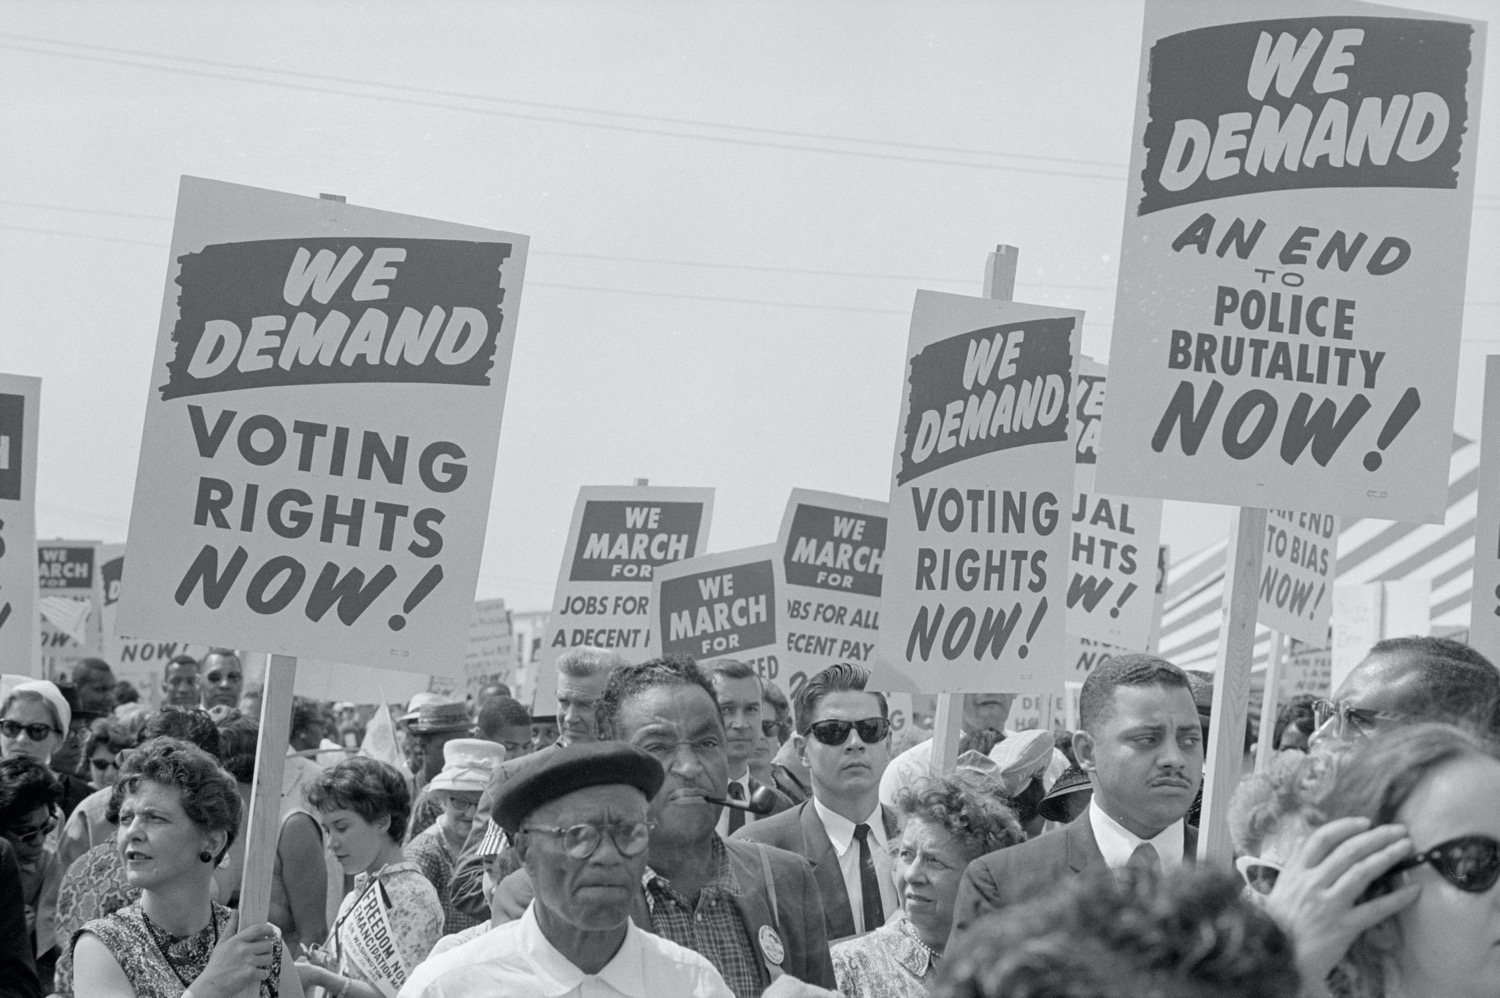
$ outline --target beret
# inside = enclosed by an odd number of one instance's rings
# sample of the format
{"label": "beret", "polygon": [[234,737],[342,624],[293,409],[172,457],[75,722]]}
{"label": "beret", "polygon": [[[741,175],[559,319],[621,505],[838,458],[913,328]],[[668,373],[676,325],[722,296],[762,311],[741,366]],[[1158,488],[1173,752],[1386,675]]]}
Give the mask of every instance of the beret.
{"label": "beret", "polygon": [[635,747],[618,742],[583,743],[550,750],[546,761],[504,784],[496,798],[492,811],[492,821],[513,836],[524,820],[539,807],[577,791],[591,787],[621,784],[638,788],[649,801],[660,789],[665,779],[664,770],[654,757]]}

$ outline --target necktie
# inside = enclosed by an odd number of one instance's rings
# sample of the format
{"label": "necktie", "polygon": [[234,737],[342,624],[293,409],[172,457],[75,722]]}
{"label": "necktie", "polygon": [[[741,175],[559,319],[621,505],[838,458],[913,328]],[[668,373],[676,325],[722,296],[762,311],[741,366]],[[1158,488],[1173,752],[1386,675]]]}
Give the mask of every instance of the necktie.
{"label": "necktie", "polygon": [[[746,811],[730,807],[728,818],[728,830],[730,835],[746,824]],[[728,784],[728,796],[735,801],[743,801],[745,797],[742,785],[737,781],[731,780]]]}
{"label": "necktie", "polygon": [[878,878],[868,838],[871,830],[868,824],[861,823],[856,826],[854,834],[859,844],[860,887],[862,898],[863,930],[869,932],[881,927],[885,923]]}
{"label": "necktie", "polygon": [[1132,853],[1126,865],[1131,868],[1148,869],[1158,872],[1161,870],[1160,858],[1154,846],[1148,842],[1142,842]]}

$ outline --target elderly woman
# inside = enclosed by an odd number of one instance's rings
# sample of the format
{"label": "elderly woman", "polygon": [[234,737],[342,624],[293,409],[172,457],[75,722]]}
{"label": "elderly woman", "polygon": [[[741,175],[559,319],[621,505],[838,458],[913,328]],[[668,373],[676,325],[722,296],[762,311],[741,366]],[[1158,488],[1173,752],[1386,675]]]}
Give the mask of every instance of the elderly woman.
{"label": "elderly woman", "polygon": [[1271,907],[1298,940],[1298,962],[1306,981],[1323,982],[1334,962],[1344,959],[1327,984],[1334,994],[1354,996],[1476,998],[1500,994],[1500,810],[1500,761],[1470,734],[1445,724],[1418,724],[1380,736],[1344,765],[1322,805],[1307,815],[1315,830],[1294,854],[1271,897]]}
{"label": "elderly woman", "polygon": [[903,820],[902,834],[893,851],[893,876],[902,901],[901,911],[879,929],[831,947],[839,991],[847,998],[919,998],[928,994],[937,977],[937,968],[952,925],[954,906],[962,876],[969,862],[988,852],[1025,841],[1026,836],[1013,812],[1002,801],[1003,787],[994,779],[973,773],[921,782],[897,795],[896,807]]}
{"label": "elderly woman", "polygon": [[235,840],[241,812],[234,780],[207,753],[183,741],[162,737],[146,742],[128,758],[111,796],[109,816],[118,829],[116,842],[125,863],[128,882],[142,891],[140,900],[102,918],[89,921],[74,935],[74,991],[85,998],[180,998],[190,990],[195,998],[229,998],[257,985],[262,998],[301,994],[275,928],[266,922],[239,928],[237,915],[210,900],[213,871]]}
{"label": "elderly woman", "polygon": [[[353,757],[328,770],[308,788],[307,797],[324,830],[327,846],[348,874],[354,874],[354,889],[342,902],[324,950],[313,949],[297,966],[303,985],[320,986],[336,998],[382,998],[385,988],[398,991],[412,969],[426,958],[442,933],[444,914],[437,893],[419,867],[406,859],[400,844],[411,808],[411,796],[403,777],[391,766],[366,757]],[[391,926],[400,964],[380,981],[373,980],[350,955],[362,925],[370,922],[374,907],[380,906]]]}
{"label": "elderly woman", "polygon": [[445,914],[444,934],[457,933],[487,920],[465,914],[449,903],[449,886],[456,856],[461,852],[473,825],[478,803],[494,769],[505,758],[503,746],[481,739],[456,739],[443,745],[445,766],[426,788],[442,808],[442,814],[434,824],[408,841],[403,851],[425,874],[436,891]]}
{"label": "elderly woman", "polygon": [[1342,760],[1349,755],[1348,747],[1338,745],[1321,748],[1317,753],[1289,752],[1276,755],[1265,769],[1244,777],[1231,800],[1228,815],[1230,830],[1237,856],[1236,867],[1247,886],[1259,896],[1270,895],[1281,870],[1312,829],[1303,817],[1304,808],[1315,807],[1331,786]]}
{"label": "elderly woman", "polygon": [[48,834],[57,827],[60,786],[49,768],[27,755],[0,760],[0,833],[12,846],[20,872],[27,927],[33,952],[45,984],[50,983],[52,958],[43,959],[56,947],[56,912],[58,892],[63,872],[52,848],[47,845]]}

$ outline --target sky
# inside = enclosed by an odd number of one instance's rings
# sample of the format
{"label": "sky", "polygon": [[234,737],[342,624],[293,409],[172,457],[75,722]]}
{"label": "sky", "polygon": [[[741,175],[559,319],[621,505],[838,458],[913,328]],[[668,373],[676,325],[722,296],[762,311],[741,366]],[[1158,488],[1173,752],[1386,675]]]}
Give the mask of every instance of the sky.
{"label": "sky", "polygon": [[[918,288],[979,295],[987,253],[999,242],[1020,247],[1016,300],[1085,309],[1084,352],[1108,360],[1142,22],[1140,2],[988,3],[29,3],[0,1],[0,207],[0,370],[43,378],[37,536],[125,541],[179,178],[186,174],[312,196],[336,192],[349,203],[527,234],[531,241],[478,594],[526,611],[549,606],[578,487],[632,482],[717,488],[710,549],[724,550],[773,541],[792,487],[886,498],[912,297]],[[1500,96],[1493,69],[1485,81],[1455,429],[1478,435],[1484,355],[1500,348]],[[1224,537],[1227,508],[1169,501],[1163,527],[1175,559]],[[1494,21],[1500,0],[1430,0],[1412,8]]]}

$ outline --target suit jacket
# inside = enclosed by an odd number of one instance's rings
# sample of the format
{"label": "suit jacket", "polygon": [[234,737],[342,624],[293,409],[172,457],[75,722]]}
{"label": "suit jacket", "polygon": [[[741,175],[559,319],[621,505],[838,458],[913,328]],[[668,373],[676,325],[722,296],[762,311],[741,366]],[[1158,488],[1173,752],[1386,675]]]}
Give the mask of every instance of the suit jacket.
{"label": "suit jacket", "polygon": [[[808,800],[779,815],[775,815],[745,826],[735,833],[734,838],[764,843],[808,858],[821,893],[828,940],[837,940],[855,934],[855,922],[838,855],[812,802]],[[899,821],[893,809],[882,805],[881,812],[887,840],[893,840],[899,833]]]}
{"label": "suit jacket", "polygon": [[[736,840],[722,840],[740,890],[735,903],[757,956],[766,959],[759,942],[762,926],[769,926],[779,938],[785,951],[780,966],[765,962],[770,978],[785,974],[829,990],[836,987],[819,887],[805,859],[781,850]],[[496,888],[495,914],[504,921],[518,919],[533,899],[534,891],[526,871],[522,868],[504,878]],[[635,897],[631,919],[645,931],[654,932],[644,888]],[[771,871],[771,884],[767,884],[762,854]]]}
{"label": "suit jacket", "polygon": [[[1087,811],[1068,825],[1018,845],[991,852],[972,861],[968,866],[961,881],[955,905],[950,945],[968,925],[987,914],[1056,890],[1060,883],[1089,870],[1108,867],[1098,846]],[[1193,863],[1197,846],[1197,828],[1188,824],[1185,828],[1184,861]]]}
{"label": "suit jacket", "polygon": [[[506,783],[546,761],[559,746],[554,743],[537,751],[501,763],[492,773],[479,802],[475,819],[461,851],[455,859],[449,883],[449,904],[472,918],[490,919],[490,906],[483,889],[484,859],[475,854],[489,828],[491,811],[500,790]],[[516,863],[510,862],[510,868],[514,869]]]}
{"label": "suit jacket", "polygon": [[8,841],[0,838],[0,995],[4,998],[39,998],[43,993],[33,953],[32,934],[27,931],[25,913],[25,894],[17,861],[12,847]]}

